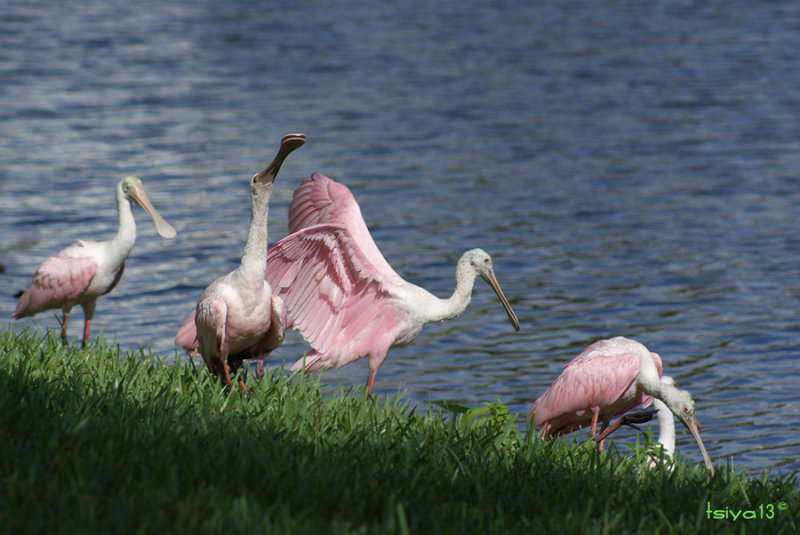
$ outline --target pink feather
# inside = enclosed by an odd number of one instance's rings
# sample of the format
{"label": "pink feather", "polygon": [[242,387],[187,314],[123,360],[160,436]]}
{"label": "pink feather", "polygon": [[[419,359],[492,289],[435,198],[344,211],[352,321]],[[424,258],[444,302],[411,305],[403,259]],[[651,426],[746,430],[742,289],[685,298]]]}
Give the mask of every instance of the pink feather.
{"label": "pink feather", "polygon": [[[551,436],[567,433],[590,424],[593,410],[599,410],[599,421],[606,421],[639,405],[648,406],[653,398],[640,392],[631,402],[623,398],[638,374],[640,358],[632,345],[639,343],[619,337],[615,339],[596,341],[566,365],[561,373],[542,396],[537,399],[529,415],[535,415],[534,423],[536,427],[544,427],[546,435]],[[662,373],[662,363],[659,355],[650,352],[660,377]]]}

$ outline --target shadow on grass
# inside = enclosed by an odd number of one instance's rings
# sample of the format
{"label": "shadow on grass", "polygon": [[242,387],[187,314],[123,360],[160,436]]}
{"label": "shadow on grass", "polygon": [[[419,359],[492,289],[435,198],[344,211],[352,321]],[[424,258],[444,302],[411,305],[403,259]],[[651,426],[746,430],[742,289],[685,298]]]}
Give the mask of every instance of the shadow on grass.
{"label": "shadow on grass", "polygon": [[786,503],[788,511],[776,511],[771,519],[748,520],[748,532],[790,533],[798,523],[800,500],[794,477],[753,480],[725,469],[712,479],[701,467],[647,470],[618,454],[598,454],[589,444],[577,445],[561,440],[546,445],[529,433],[522,439],[511,421],[483,411],[456,417],[433,409],[416,415],[398,395],[390,399],[366,401],[351,391],[338,391],[324,398],[315,379],[288,377],[281,370],[252,385],[250,402],[237,392],[229,394],[204,370],[177,363],[166,364],[147,354],[122,354],[101,341],[84,349],[63,348],[55,336],[1,333],[0,345],[0,530],[6,533],[223,532],[264,531],[346,533],[504,533],[542,529],[592,532],[726,532],[735,524],[729,519],[714,519],[707,509],[752,510],[760,505]]}

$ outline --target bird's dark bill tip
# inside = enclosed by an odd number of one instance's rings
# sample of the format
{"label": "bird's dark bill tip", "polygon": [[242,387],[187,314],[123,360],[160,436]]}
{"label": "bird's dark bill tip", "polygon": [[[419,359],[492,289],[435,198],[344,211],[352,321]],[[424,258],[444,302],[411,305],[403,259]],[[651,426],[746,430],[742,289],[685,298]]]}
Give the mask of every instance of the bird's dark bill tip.
{"label": "bird's dark bill tip", "polygon": [[291,151],[301,146],[305,143],[306,137],[304,134],[296,133],[294,134],[288,134],[283,137],[281,142],[281,146],[283,150]]}

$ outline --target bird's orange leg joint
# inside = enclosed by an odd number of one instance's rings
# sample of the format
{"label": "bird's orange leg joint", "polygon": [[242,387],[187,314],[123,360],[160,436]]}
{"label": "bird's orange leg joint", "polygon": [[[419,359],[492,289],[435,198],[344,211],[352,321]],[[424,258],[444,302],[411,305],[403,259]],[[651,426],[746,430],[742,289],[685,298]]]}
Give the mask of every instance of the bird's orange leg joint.
{"label": "bird's orange leg joint", "polygon": [[602,430],[598,435],[594,436],[594,440],[599,443],[617,430],[624,423],[624,419],[620,418],[612,425],[607,427],[607,423],[605,423]]}
{"label": "bird's orange leg joint", "polygon": [[[603,421],[600,432],[598,436],[608,436],[603,434],[608,426],[608,422],[607,421]],[[597,447],[599,452],[603,452],[604,442],[604,438],[603,438],[598,441],[597,442]]]}

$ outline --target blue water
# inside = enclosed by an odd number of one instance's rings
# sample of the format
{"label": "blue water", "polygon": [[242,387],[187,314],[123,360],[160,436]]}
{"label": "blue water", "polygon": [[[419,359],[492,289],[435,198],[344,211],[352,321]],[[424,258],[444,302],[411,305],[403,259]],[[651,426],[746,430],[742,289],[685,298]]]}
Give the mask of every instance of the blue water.
{"label": "blue water", "polygon": [[[118,288],[99,301],[92,331],[131,349],[149,345],[156,354],[181,359],[171,340],[205,285],[237,266],[248,227],[248,179],[271,160],[283,133],[305,132],[308,143],[289,157],[277,181],[269,218],[271,242],[285,235],[287,203],[301,179],[318,170],[345,183],[354,193],[379,246],[399,274],[443,297],[453,290],[454,263],[464,250],[479,246],[493,254],[497,276],[523,324],[515,334],[491,291],[479,281],[469,310],[456,320],[428,326],[412,345],[391,351],[376,380],[376,393],[387,396],[402,388],[412,403],[447,402],[474,406],[499,399],[522,417],[567,361],[594,340],[620,334],[635,338],[663,356],[666,372],[693,393],[710,456],[749,471],[789,472],[800,468],[800,278],[798,217],[800,153],[800,4],[749,2],[515,2],[443,1],[429,4],[385,2],[157,2],[89,1],[81,3],[7,0],[0,11],[0,314],[7,319],[40,261],[77,238],[108,239],[116,227],[114,185],[129,173],[141,177],[154,204],[179,232],[175,241],[159,239],[146,215],[137,209],[138,239]],[[327,384],[357,385],[367,379],[366,361],[323,375]],[[58,329],[55,313],[42,313],[32,320],[2,320],[0,328]],[[268,364],[292,363],[307,347],[295,333]],[[677,448],[691,460],[701,459],[690,435],[681,430]],[[68,333],[79,339],[83,317],[76,308]]]}

